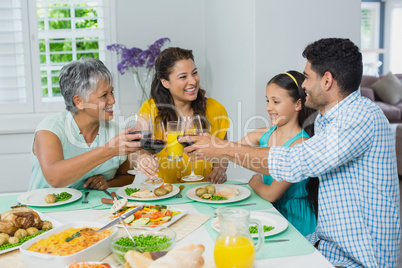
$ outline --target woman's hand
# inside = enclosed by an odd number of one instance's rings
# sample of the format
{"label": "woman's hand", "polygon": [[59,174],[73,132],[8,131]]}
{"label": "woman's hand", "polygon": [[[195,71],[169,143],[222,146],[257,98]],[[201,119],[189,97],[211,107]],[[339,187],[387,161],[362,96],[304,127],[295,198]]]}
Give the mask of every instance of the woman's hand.
{"label": "woman's hand", "polygon": [[123,155],[127,155],[131,153],[135,152],[141,149],[141,146],[140,141],[133,141],[142,138],[142,134],[129,134],[129,129],[125,129],[114,137],[107,143],[103,146],[106,148],[111,151],[112,154],[116,156]]}
{"label": "woman's hand", "polygon": [[206,176],[207,181],[211,181],[214,184],[220,184],[226,181],[227,180],[227,176],[226,171],[227,167],[224,167],[220,165],[216,165],[218,166],[214,166],[214,167],[210,173]]}
{"label": "woman's hand", "polygon": [[106,189],[109,187],[108,182],[104,177],[103,175],[96,175],[87,179],[84,184],[84,187],[89,189],[102,190]]}
{"label": "woman's hand", "polygon": [[149,178],[153,178],[158,176],[157,172],[159,171],[158,168],[158,158],[153,156],[147,152],[145,152],[141,151],[141,155],[137,161],[137,168],[142,172]]}

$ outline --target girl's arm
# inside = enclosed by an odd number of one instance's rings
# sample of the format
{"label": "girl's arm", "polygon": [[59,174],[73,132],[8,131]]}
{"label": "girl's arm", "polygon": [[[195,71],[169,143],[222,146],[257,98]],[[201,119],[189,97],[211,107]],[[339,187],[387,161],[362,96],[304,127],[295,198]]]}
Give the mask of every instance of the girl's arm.
{"label": "girl's arm", "polygon": [[[226,172],[228,165],[228,160],[224,159],[220,159],[219,162],[215,162],[214,161],[212,170],[206,177],[207,181],[211,181],[214,184],[219,184],[224,182],[227,180],[227,176]],[[227,134],[225,134],[224,140],[227,140]]]}
{"label": "girl's arm", "polygon": [[291,183],[285,181],[279,182],[275,181],[274,179],[270,185],[264,184],[262,175],[258,174],[256,174],[250,179],[249,184],[249,186],[260,196],[264,199],[272,203],[277,201],[280,200],[283,195],[291,185]]}
{"label": "girl's arm", "polygon": [[255,147],[259,147],[260,144],[259,141],[261,137],[265,132],[269,130],[269,127],[264,127],[266,128],[261,128],[254,130],[241,139],[242,140],[237,141],[237,143],[244,145]]}

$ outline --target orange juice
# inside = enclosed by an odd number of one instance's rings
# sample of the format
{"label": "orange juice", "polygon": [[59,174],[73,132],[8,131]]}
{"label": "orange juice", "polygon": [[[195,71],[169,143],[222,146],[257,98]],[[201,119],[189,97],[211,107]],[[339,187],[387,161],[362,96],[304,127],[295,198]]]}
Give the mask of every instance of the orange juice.
{"label": "orange juice", "polygon": [[176,132],[168,132],[167,135],[167,156],[168,160],[173,161],[181,161],[183,156],[183,145],[180,144],[177,140],[178,135],[183,135],[182,133]]}
{"label": "orange juice", "polygon": [[229,236],[218,238],[215,243],[214,255],[215,261],[217,268],[252,268],[254,262],[255,256],[255,252],[253,242],[249,238],[241,236]]}

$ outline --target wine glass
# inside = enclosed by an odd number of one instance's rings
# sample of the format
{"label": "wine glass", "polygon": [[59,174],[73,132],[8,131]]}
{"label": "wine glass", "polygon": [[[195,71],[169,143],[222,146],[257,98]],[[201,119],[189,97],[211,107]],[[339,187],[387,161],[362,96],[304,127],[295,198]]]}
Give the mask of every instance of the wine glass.
{"label": "wine glass", "polygon": [[[201,121],[201,119],[199,115],[198,115],[190,117],[182,116],[179,117],[178,121],[183,123],[181,125],[183,129],[182,131],[183,135],[178,137],[178,139],[182,137],[190,136],[194,136],[201,135],[203,132],[203,127]],[[191,174],[183,177],[182,178],[183,181],[198,181],[203,179],[204,177],[201,175],[196,175],[194,172],[193,163],[191,160]],[[180,143],[185,147],[189,146],[193,144],[192,142],[185,141]]]}
{"label": "wine glass", "polygon": [[[165,131],[163,121],[155,118],[155,122],[150,124],[150,132],[147,136],[143,136],[141,140],[141,147],[145,150],[149,152],[153,157],[162,150],[163,150],[166,144],[165,137]],[[165,181],[161,178],[149,178],[145,180],[146,185],[147,184],[154,185],[163,183]]]}
{"label": "wine glass", "polygon": [[[151,120],[150,114],[146,113],[132,113],[129,118],[129,120],[126,126],[126,128],[133,128],[127,133],[132,134],[142,134],[143,137],[147,137],[151,135],[150,126],[150,118]],[[134,175],[138,175],[143,174],[138,168],[133,166],[133,170],[126,171],[130,174]],[[140,155],[140,151],[138,151],[137,155],[137,159],[139,159]],[[140,141],[140,139],[137,139],[133,141]]]}

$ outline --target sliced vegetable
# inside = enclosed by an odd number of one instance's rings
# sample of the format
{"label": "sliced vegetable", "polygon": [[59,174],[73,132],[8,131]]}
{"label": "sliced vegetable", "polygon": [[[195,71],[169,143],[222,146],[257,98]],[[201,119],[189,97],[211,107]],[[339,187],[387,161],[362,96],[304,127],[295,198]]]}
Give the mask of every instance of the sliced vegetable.
{"label": "sliced vegetable", "polygon": [[130,224],[132,226],[140,226],[147,225],[150,221],[150,219],[148,218],[140,218],[140,219],[132,221]]}
{"label": "sliced vegetable", "polygon": [[211,200],[212,199],[212,195],[210,194],[204,194],[199,198],[204,199]]}
{"label": "sliced vegetable", "polygon": [[128,224],[135,220],[135,216],[133,215],[131,215],[125,219],[124,218],[124,222]]}

